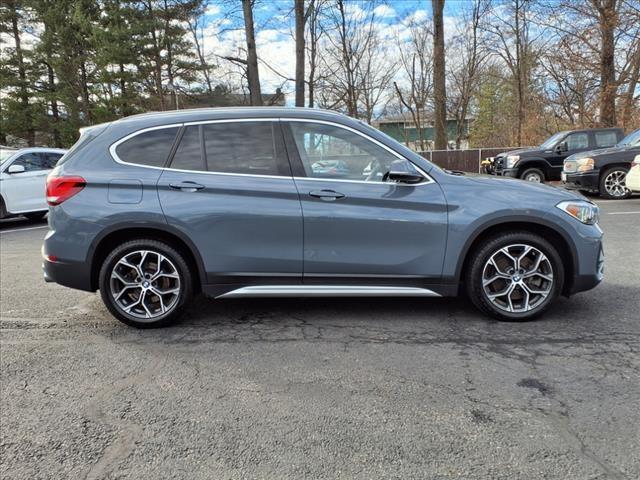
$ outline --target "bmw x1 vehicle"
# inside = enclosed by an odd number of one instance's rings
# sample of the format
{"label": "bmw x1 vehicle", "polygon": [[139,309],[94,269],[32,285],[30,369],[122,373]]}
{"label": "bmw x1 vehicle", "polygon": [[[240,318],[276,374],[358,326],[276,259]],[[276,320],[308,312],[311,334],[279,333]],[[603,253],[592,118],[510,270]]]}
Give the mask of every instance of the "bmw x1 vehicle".
{"label": "bmw x1 vehicle", "polygon": [[565,160],[562,175],[562,179],[567,188],[592,193],[599,193],[602,198],[611,199],[626,199],[633,193],[626,185],[626,177],[636,156],[640,153],[640,129],[628,135],[615,146],[607,149],[586,152],[570,156]]}
{"label": "bmw x1 vehicle", "polygon": [[560,180],[564,160],[571,155],[613,146],[625,136],[621,128],[600,128],[558,132],[549,138],[539,146],[502,153],[496,156],[493,163],[494,170],[497,175],[523,179],[527,181],[539,183],[551,180]]}
{"label": "bmw x1 vehicle", "polygon": [[[594,288],[603,278],[602,232],[598,225],[598,207],[581,196],[549,186],[486,176],[454,174],[439,168],[372,127],[339,114],[313,109],[259,108],[207,109],[138,115],[89,128],[48,177],[49,229],[42,249],[45,281],[88,291],[99,291],[109,311],[122,322],[138,328],[165,325],[178,317],[194,294],[202,293],[215,298],[306,296],[375,296],[440,297],[466,293],[480,310],[499,319],[517,321],[537,317],[559,297]],[[338,161],[341,168],[317,168]]]}
{"label": "bmw x1 vehicle", "polygon": [[0,218],[17,215],[22,215],[32,220],[42,219],[47,212],[48,207],[45,197],[45,182],[48,175],[66,151],[61,149],[33,147],[16,150],[10,149],[0,149]]}

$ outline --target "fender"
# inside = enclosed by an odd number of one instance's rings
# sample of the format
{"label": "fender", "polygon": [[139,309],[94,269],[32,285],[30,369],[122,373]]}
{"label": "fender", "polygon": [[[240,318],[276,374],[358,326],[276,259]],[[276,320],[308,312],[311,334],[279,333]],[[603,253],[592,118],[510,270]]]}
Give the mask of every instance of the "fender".
{"label": "fender", "polygon": [[203,261],[199,251],[190,239],[179,230],[167,223],[153,222],[146,222],[122,222],[111,225],[100,232],[100,235],[96,237],[90,245],[87,252],[86,264],[91,266],[91,271],[93,271],[93,264],[95,252],[99,244],[109,235],[119,231],[133,228],[143,230],[159,230],[165,232],[178,238],[186,245],[195,260],[201,285],[207,284],[207,279]]}
{"label": "fender", "polygon": [[576,247],[570,235],[559,225],[543,218],[533,217],[525,215],[513,215],[511,216],[500,216],[484,222],[476,226],[468,237],[461,250],[458,256],[455,272],[454,281],[457,283],[461,282],[462,270],[465,261],[474,242],[488,229],[502,225],[516,223],[544,226],[552,230],[560,235],[569,247],[571,254],[571,258],[574,271],[578,271],[578,259],[576,253]]}

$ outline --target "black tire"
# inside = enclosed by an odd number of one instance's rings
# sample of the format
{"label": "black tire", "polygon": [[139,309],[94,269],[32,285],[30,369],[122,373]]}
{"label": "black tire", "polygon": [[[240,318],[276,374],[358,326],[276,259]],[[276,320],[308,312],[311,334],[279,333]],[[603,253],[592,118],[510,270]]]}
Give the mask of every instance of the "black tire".
{"label": "black tire", "polygon": [[0,196],[0,219],[5,218],[7,215],[7,213],[4,201]]}
{"label": "black tire", "polygon": [[[505,233],[484,240],[472,253],[465,274],[465,284],[467,293],[471,301],[479,310],[492,317],[502,321],[528,321],[540,316],[561,293],[565,274],[563,264],[556,248],[548,241],[539,235],[524,231]],[[546,298],[542,298],[531,310],[519,312],[510,312],[499,307],[490,300],[483,285],[483,274],[490,259],[502,249],[512,245],[519,245],[519,244],[531,246],[544,254],[550,265],[553,279],[547,285],[549,292]]]}
{"label": "black tire", "polygon": [[[524,170],[520,176],[520,179],[537,183],[545,183],[545,174],[541,169],[537,168],[529,168]],[[532,179],[537,177],[539,180],[537,181]]]}
{"label": "black tire", "polygon": [[35,212],[27,213],[23,214],[23,216],[30,220],[34,221],[38,221],[43,219],[47,212],[43,211],[44,212]]}
{"label": "black tire", "polygon": [[[99,272],[99,287],[102,300],[112,315],[125,324],[137,328],[154,328],[166,326],[176,321],[180,316],[193,295],[193,273],[183,255],[169,244],[151,239],[135,239],[122,244],[113,250],[104,261]],[[142,318],[138,315],[128,313],[117,303],[112,290],[111,276],[118,262],[127,256],[139,251],[147,251],[153,254],[159,254],[168,259],[178,276],[179,285],[176,297],[172,298],[173,304],[165,312],[149,318]],[[150,298],[160,298],[151,293]],[[134,287],[138,290],[143,291],[138,287]],[[144,310],[148,311],[146,305]]]}
{"label": "black tire", "polygon": [[605,170],[600,176],[599,190],[601,198],[608,199],[625,199],[631,197],[631,191],[629,190],[623,185],[626,193],[618,195],[614,194],[615,190],[608,185],[609,179],[617,175],[623,177],[622,183],[624,184],[624,178],[630,169],[622,166],[616,166]]}

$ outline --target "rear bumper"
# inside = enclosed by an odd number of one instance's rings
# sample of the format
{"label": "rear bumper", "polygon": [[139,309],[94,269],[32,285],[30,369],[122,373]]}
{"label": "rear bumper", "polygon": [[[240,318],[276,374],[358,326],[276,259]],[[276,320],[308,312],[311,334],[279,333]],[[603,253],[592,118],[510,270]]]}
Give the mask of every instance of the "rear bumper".
{"label": "rear bumper", "polygon": [[43,261],[42,265],[44,281],[48,283],[56,283],[71,288],[87,291],[94,291],[91,287],[90,268],[84,263],[76,262],[52,261],[46,256],[44,246],[43,248]]}
{"label": "rear bumper", "polygon": [[567,189],[583,190],[595,192],[599,191],[599,171],[591,171],[593,172],[581,173],[569,173],[563,172],[563,181]]}

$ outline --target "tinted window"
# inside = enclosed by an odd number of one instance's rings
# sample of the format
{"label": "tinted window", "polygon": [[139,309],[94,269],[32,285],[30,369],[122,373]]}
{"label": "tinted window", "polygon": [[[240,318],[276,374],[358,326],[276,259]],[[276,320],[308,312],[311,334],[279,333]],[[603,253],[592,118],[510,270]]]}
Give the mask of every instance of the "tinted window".
{"label": "tinted window", "polygon": [[595,132],[595,142],[598,147],[609,147],[615,145],[617,142],[617,136],[615,131],[607,131],[603,132]]}
{"label": "tinted window", "polygon": [[124,162],[157,167],[164,166],[173,145],[178,128],[176,127],[171,127],[144,132],[133,137],[118,145],[116,152],[119,158]]}
{"label": "tinted window", "polygon": [[208,170],[216,172],[267,175],[279,175],[277,157],[272,123],[268,122],[233,122],[229,123],[203,124],[204,141]]}
{"label": "tinted window", "polygon": [[22,155],[16,160],[11,164],[24,166],[25,171],[33,171],[48,170],[52,168],[47,161],[45,154],[41,153],[37,153],[27,153]]}
{"label": "tinted window", "polygon": [[566,140],[568,148],[568,150],[575,150],[579,149],[588,148],[589,146],[588,133],[575,133],[568,136]]}
{"label": "tinted window", "polygon": [[186,170],[191,170],[200,171],[205,170],[204,163],[202,156],[202,152],[200,136],[200,126],[188,126],[185,130],[172,161],[171,168]]}
{"label": "tinted window", "polygon": [[63,155],[64,154],[58,153],[46,153],[46,162],[48,166],[48,168],[53,169],[56,165],[59,160]]}
{"label": "tinted window", "polygon": [[293,135],[307,177],[364,181],[382,181],[384,174],[391,170],[392,163],[393,170],[411,173],[418,173],[414,165],[409,161],[401,159],[362,136],[345,129],[329,125],[300,122],[290,122]]}

